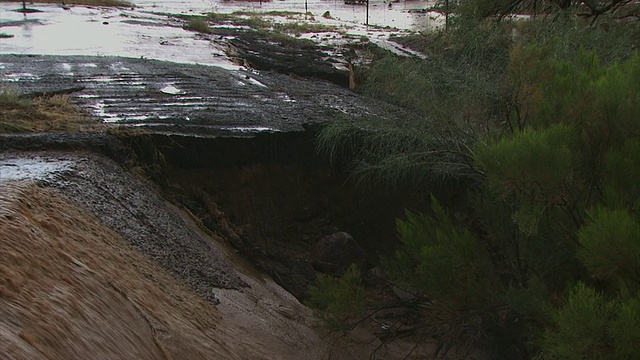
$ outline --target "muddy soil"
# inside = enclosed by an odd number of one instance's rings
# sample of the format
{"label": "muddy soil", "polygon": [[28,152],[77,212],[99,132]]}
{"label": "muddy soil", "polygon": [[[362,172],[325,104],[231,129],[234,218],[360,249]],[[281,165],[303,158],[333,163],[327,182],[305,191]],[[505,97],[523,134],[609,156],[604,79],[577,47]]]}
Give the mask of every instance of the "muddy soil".
{"label": "muddy soil", "polygon": [[212,288],[240,289],[246,285],[215,252],[210,243],[183,223],[181,218],[167,208],[163,199],[151,190],[136,177],[123,170],[119,165],[109,160],[89,154],[32,154],[26,155],[7,153],[1,153],[0,158],[0,168],[4,178],[11,180],[12,176],[9,170],[25,168],[25,159],[29,159],[32,168],[36,169],[40,167],[45,169],[56,164],[69,164],[37,180],[44,185],[57,189],[83,207],[89,209],[107,226],[115,231],[137,249],[171,273],[180,278],[204,298],[216,302]]}
{"label": "muddy soil", "polygon": [[[321,221],[317,229],[330,228],[334,223],[323,224],[332,205],[316,214],[303,211],[331,194],[322,192],[310,196],[309,180],[295,176],[318,177],[311,184],[319,184],[328,179],[323,168],[308,173],[312,167],[298,164],[250,163],[197,169],[191,175],[172,162],[172,151],[166,151],[169,164],[164,173],[174,175],[164,180],[165,192],[173,188],[175,197],[192,195],[201,196],[192,208],[209,205],[208,219],[200,219],[166,202],[150,183],[112,161],[94,153],[47,151],[0,152],[0,338],[0,353],[10,358],[57,359],[82,358],[137,358],[244,359],[365,359],[377,348],[377,355],[389,359],[402,358],[414,345],[398,341],[379,348],[380,340],[364,327],[340,339],[320,335],[311,311],[224,243],[234,243],[234,233],[242,241],[261,241],[272,257],[280,246],[279,263],[286,268],[285,256],[294,256],[301,247],[288,239],[259,236],[264,231],[283,232],[282,228],[302,208],[300,222],[287,229],[311,240],[314,229],[300,230],[315,221]],[[252,257],[253,261],[263,265],[275,259]],[[224,204],[226,214],[214,202]],[[296,269],[287,267],[282,274]],[[201,222],[208,222],[209,231]]]}
{"label": "muddy soil", "polygon": [[[322,354],[322,343],[311,328],[311,314],[288,294],[247,264],[243,265],[208,235],[200,231],[139,180],[108,159],[89,154],[45,152],[19,153],[0,154],[0,229],[2,249],[0,253],[0,319],[0,353],[13,358],[49,358],[58,359],[81,358],[219,358],[230,359],[313,358]],[[247,297],[263,300],[251,302]]]}
{"label": "muddy soil", "polygon": [[[259,33],[243,31],[245,32],[235,32],[234,36],[228,40],[228,46],[227,54],[243,64],[258,70],[274,71],[278,73],[301,77],[325,80],[345,88],[349,88],[349,73],[346,67],[345,55],[350,50],[346,46],[332,49],[333,53],[328,53],[309,40],[303,40],[266,38]],[[342,69],[336,68],[335,63],[342,65]]]}

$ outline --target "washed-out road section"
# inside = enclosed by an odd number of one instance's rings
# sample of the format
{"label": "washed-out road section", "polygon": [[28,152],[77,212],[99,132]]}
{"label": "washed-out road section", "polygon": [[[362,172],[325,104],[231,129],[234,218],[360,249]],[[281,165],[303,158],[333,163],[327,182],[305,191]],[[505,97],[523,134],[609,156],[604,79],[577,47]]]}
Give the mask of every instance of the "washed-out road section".
{"label": "washed-out road section", "polygon": [[111,57],[12,55],[0,55],[0,80],[3,86],[14,86],[24,93],[47,91],[84,86],[84,90],[71,94],[73,101],[107,123],[122,123],[151,128],[154,132],[197,135],[202,136],[239,135],[264,131],[277,131],[282,132],[302,130],[302,125],[330,121],[342,116],[358,119],[370,118],[393,119],[410,116],[399,108],[363,97],[349,90],[324,81],[302,78],[271,72],[260,72],[247,69],[232,71],[210,66],[179,64],[153,60]]}

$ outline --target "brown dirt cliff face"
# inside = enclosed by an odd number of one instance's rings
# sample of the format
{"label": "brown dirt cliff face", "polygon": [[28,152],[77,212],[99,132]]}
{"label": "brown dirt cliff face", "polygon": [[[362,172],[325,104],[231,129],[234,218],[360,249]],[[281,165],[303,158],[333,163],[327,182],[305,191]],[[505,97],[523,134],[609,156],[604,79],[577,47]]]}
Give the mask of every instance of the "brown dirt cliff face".
{"label": "brown dirt cliff face", "polygon": [[242,359],[242,349],[231,349],[216,332],[219,317],[213,307],[190,292],[139,253],[132,249],[115,233],[102,225],[98,219],[80,210],[54,191],[40,188],[31,183],[4,182],[0,194],[0,317],[0,354],[15,359],[126,359],[170,359],[174,358],[207,359],[217,358]]}
{"label": "brown dirt cliff face", "polygon": [[[299,348],[283,345],[274,334],[263,333],[261,329],[227,319],[210,303],[202,299],[128,244],[122,237],[102,224],[100,220],[54,190],[39,187],[32,182],[6,181],[0,183],[0,350],[1,357],[12,359],[287,359],[315,357],[318,347],[301,357],[301,350],[318,340],[313,338],[300,339]],[[232,297],[240,298],[241,293],[228,289]]]}

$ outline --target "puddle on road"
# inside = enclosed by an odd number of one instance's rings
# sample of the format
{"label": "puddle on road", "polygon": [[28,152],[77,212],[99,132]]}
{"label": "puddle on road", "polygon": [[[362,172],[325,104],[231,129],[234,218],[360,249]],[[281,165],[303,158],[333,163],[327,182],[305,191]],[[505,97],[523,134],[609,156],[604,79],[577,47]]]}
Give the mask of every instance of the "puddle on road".
{"label": "puddle on road", "polygon": [[280,132],[280,130],[274,128],[268,127],[259,126],[251,127],[250,126],[244,127],[237,126],[235,127],[222,127],[219,129],[223,130],[237,132],[249,133],[260,132]]}
{"label": "puddle on road", "polygon": [[0,181],[15,180],[25,180],[29,179],[36,180],[47,180],[53,178],[57,174],[65,171],[69,171],[72,161],[59,159],[34,157],[30,159],[24,158],[4,159],[0,159]]}
{"label": "puddle on road", "polygon": [[[38,4],[32,5],[43,12],[24,15],[14,11],[18,3],[0,3],[0,21],[3,25],[1,31],[15,37],[1,40],[0,53],[11,54],[74,55],[105,56],[117,56],[152,59],[193,64],[213,65],[236,71],[240,67],[223,57],[215,57],[211,55],[220,46],[181,28],[169,26],[164,16],[165,27],[141,23],[131,23],[126,21],[132,16],[157,18],[157,15],[147,14],[141,9],[131,10],[112,8],[89,8],[75,5],[70,11],[66,11],[56,5]],[[39,23],[34,23],[31,19],[37,19]]]}

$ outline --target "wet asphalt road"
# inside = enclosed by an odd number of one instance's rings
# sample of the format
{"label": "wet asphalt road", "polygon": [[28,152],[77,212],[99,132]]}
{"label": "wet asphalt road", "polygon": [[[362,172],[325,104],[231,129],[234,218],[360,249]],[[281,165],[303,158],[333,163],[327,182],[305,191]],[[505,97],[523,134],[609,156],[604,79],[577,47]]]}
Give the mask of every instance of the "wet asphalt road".
{"label": "wet asphalt road", "polygon": [[299,131],[306,124],[330,121],[343,114],[355,119],[373,118],[392,119],[411,116],[399,108],[363,97],[351,91],[328,82],[248,69],[228,70],[212,66],[181,64],[152,60],[115,57],[12,55],[0,55],[0,85],[13,86],[23,93],[84,86],[84,90],[72,94],[73,101],[107,123],[126,123],[147,127],[155,132],[207,136],[251,134],[262,131]]}

